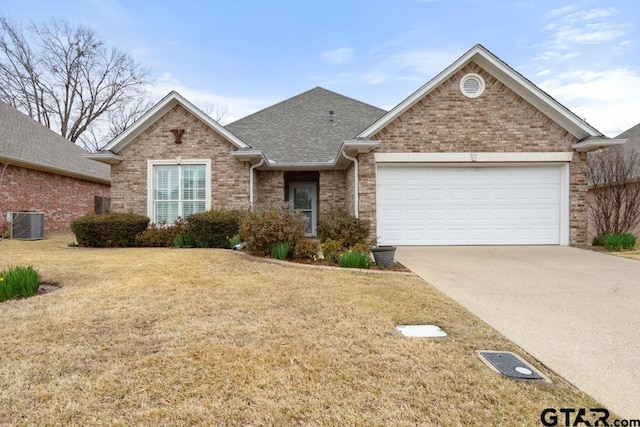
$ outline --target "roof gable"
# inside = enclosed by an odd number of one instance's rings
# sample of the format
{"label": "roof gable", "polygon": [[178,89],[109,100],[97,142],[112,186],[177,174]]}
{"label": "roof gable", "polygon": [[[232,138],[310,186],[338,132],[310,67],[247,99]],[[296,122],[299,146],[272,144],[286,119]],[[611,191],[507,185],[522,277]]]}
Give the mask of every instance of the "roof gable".
{"label": "roof gable", "polygon": [[531,104],[579,140],[592,136],[602,137],[601,133],[584,121],[486,49],[479,43],[419,89],[358,135],[358,138],[370,138],[388,125],[461,69],[471,62],[475,63],[521,97]]}
{"label": "roof gable", "polygon": [[118,153],[127,145],[165,114],[175,107],[176,105],[180,105],[211,128],[221,135],[239,149],[246,149],[251,147],[230,132],[208,115],[187,100],[175,91],[172,91],[160,101],[135,122],[135,123],[124,131],[103,148],[102,152],[109,151],[114,153]]}
{"label": "roof gable", "polygon": [[344,141],[352,138],[372,123],[384,115],[387,111],[319,87],[300,94],[227,125],[226,128],[256,149],[262,150],[273,166],[284,165],[329,163],[333,164]]}
{"label": "roof gable", "polygon": [[3,131],[0,137],[0,163],[9,163],[19,166],[51,173],[104,183],[110,183],[110,166],[85,158],[90,153],[4,102],[0,101],[0,127]]}

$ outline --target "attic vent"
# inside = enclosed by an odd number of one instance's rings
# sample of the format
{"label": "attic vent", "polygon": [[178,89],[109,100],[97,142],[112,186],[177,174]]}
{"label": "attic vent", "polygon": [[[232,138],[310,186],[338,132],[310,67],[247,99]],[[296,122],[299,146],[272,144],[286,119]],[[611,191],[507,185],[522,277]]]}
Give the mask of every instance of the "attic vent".
{"label": "attic vent", "polygon": [[460,83],[460,87],[461,91],[466,97],[471,98],[475,98],[480,96],[483,92],[485,88],[485,83],[481,76],[477,74],[467,74],[461,79]]}

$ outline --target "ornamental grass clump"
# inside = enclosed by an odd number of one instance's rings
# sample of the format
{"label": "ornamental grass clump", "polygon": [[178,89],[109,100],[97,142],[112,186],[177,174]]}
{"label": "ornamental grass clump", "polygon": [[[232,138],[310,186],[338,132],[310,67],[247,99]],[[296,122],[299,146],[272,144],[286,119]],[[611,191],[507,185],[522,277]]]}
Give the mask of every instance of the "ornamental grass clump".
{"label": "ornamental grass clump", "polygon": [[31,266],[16,266],[0,272],[0,302],[17,297],[30,297],[36,294],[40,285],[40,277],[38,272]]}
{"label": "ornamental grass clump", "polygon": [[338,264],[340,267],[369,269],[371,265],[371,260],[368,252],[363,252],[352,249],[350,249],[338,256]]}
{"label": "ornamental grass clump", "polygon": [[603,240],[603,245],[607,250],[612,251],[629,250],[634,248],[636,244],[636,237],[629,233],[617,233],[613,234],[608,234],[604,235]]}
{"label": "ornamental grass clump", "polygon": [[286,259],[289,252],[290,247],[289,243],[283,242],[278,242],[274,244],[273,243],[271,250],[271,255],[272,257],[280,260],[284,260]]}

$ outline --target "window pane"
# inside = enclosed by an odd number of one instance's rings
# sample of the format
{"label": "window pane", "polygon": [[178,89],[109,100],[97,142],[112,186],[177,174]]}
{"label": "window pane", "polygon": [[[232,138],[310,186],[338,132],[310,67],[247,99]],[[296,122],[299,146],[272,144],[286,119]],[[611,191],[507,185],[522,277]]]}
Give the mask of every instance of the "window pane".
{"label": "window pane", "polygon": [[305,232],[309,235],[312,231],[311,214],[312,213],[307,211],[303,211],[302,214],[303,225],[305,228]]}
{"label": "window pane", "polygon": [[307,188],[294,188],[294,209],[312,209],[311,189]]}
{"label": "window pane", "polygon": [[205,211],[206,195],[206,165],[169,165],[167,166],[154,166],[153,176],[154,222],[158,223],[164,221],[171,224],[179,217],[185,217],[193,213]]}
{"label": "window pane", "polygon": [[178,202],[172,202],[160,201],[155,203],[155,214],[154,223],[166,222],[168,224],[173,224],[179,216],[178,206]]}

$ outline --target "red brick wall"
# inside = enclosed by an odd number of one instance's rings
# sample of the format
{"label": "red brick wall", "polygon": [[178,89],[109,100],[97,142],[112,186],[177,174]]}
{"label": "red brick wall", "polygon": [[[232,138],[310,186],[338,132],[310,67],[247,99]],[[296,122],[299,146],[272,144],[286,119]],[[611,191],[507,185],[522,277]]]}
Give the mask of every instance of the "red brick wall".
{"label": "red brick wall", "polygon": [[[578,140],[511,90],[475,64],[471,63],[463,68],[370,139],[381,141],[381,146],[374,151],[383,152],[572,152],[571,145]],[[570,168],[570,245],[582,245],[586,244],[586,153],[575,153]],[[371,221],[375,231],[376,220],[376,174],[374,153],[359,156],[360,202],[360,216]],[[485,81],[486,89],[480,97],[471,99],[464,96],[459,89],[460,80],[466,73],[478,73]]]}
{"label": "red brick wall", "polygon": [[89,213],[94,213],[94,196],[109,197],[110,191],[109,185],[97,183],[10,165],[6,169],[0,183],[0,222],[7,217],[5,213],[15,211],[36,211],[44,213],[45,232],[70,231],[69,225],[72,220]]}

